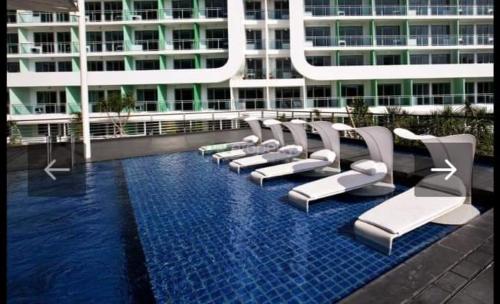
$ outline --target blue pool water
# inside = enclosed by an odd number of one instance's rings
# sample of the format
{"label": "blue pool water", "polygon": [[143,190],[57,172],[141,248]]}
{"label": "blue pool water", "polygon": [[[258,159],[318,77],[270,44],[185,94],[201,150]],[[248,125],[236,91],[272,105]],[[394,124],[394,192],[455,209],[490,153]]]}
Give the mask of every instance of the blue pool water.
{"label": "blue pool water", "polygon": [[[351,234],[351,224],[359,214],[382,202],[385,198],[363,198],[343,195],[312,205],[309,215],[286,203],[286,194],[293,186],[303,183],[304,179],[279,179],[268,182],[263,189],[248,179],[248,172],[238,175],[228,169],[227,165],[219,166],[194,152],[181,153],[89,164],[86,171],[87,193],[81,197],[36,198],[26,195],[26,174],[22,172],[8,175],[8,303],[146,303],[155,300],[159,303],[251,302],[258,303],[327,303],[341,299],[455,229],[451,227],[428,224],[396,240],[392,256],[384,255],[354,240]],[[404,187],[398,186],[396,193],[403,191]]]}

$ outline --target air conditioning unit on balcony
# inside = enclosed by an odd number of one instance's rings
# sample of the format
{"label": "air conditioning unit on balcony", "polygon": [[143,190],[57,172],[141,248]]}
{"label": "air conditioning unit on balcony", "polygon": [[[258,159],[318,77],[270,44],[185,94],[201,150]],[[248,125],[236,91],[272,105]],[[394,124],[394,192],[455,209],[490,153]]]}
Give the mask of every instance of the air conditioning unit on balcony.
{"label": "air conditioning unit on balcony", "polygon": [[256,48],[256,44],[254,43],[247,43],[246,46],[247,49],[251,50],[255,50]]}
{"label": "air conditioning unit on balcony", "polygon": [[142,16],[140,15],[133,15],[132,18],[132,20],[142,20]]}
{"label": "air conditioning unit on balcony", "polygon": [[408,46],[417,46],[417,39],[408,39]]}
{"label": "air conditioning unit on balcony", "polygon": [[493,43],[494,42],[494,38],[492,37],[488,37],[488,43]]}
{"label": "air conditioning unit on balcony", "polygon": [[88,22],[90,21],[90,18],[87,14],[85,17],[85,21]]}
{"label": "air conditioning unit on balcony", "polygon": [[34,108],[34,113],[36,114],[40,114],[44,113],[44,108],[39,106],[38,106]]}
{"label": "air conditioning unit on balcony", "polygon": [[457,9],[457,13],[460,15],[464,14],[463,13],[463,8],[462,7],[458,7]]}
{"label": "air conditioning unit on balcony", "polygon": [[313,41],[311,40],[306,40],[304,44],[305,47],[313,47],[314,45]]}
{"label": "air conditioning unit on balcony", "polygon": [[464,44],[464,40],[463,37],[458,37],[458,39],[457,40],[459,45],[463,45]]}
{"label": "air conditioning unit on balcony", "polygon": [[282,49],[289,49],[290,48],[290,44],[288,43],[282,43]]}
{"label": "air conditioning unit on balcony", "polygon": [[491,15],[492,15],[494,11],[493,8],[488,8],[487,13]]}
{"label": "air conditioning unit on balcony", "polygon": [[339,40],[338,43],[339,46],[346,46],[347,44],[346,45],[346,40]]}
{"label": "air conditioning unit on balcony", "polygon": [[345,12],[343,10],[339,10],[337,14],[339,15],[337,16],[345,16]]}
{"label": "air conditioning unit on balcony", "polygon": [[133,44],[132,46],[131,44],[130,50],[133,51],[142,51],[143,49],[143,48],[142,44]]}
{"label": "air conditioning unit on balcony", "polygon": [[417,15],[417,11],[415,10],[408,10],[408,16],[416,16]]}
{"label": "air conditioning unit on balcony", "polygon": [[290,72],[283,72],[282,75],[284,79],[291,79],[292,77],[292,73]]}
{"label": "air conditioning unit on balcony", "polygon": [[41,54],[42,52],[42,47],[40,46],[34,46],[30,48],[31,53],[36,54]]}

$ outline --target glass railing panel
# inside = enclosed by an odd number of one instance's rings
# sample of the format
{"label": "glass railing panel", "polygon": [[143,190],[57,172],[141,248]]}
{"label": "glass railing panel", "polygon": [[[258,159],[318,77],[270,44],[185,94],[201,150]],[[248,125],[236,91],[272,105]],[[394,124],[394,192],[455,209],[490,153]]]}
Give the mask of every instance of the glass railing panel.
{"label": "glass railing panel", "polygon": [[280,20],[285,20],[289,19],[289,10],[287,9],[281,9],[277,10],[270,10],[268,11],[268,15],[269,19]]}
{"label": "glass railing panel", "polygon": [[338,6],[336,13],[337,16],[367,16],[372,15],[372,10],[370,6]]}
{"label": "glass railing panel", "polygon": [[372,38],[369,36],[339,36],[336,40],[336,45],[339,46],[368,46],[372,45]]}
{"label": "glass railing panel", "polygon": [[245,19],[250,20],[260,20],[264,19],[264,15],[265,15],[263,10],[246,10],[245,13]]}
{"label": "glass railing panel", "polygon": [[397,36],[376,36],[376,45],[381,46],[397,46],[406,45],[406,36],[402,36],[401,35]]}
{"label": "glass railing panel", "polygon": [[303,100],[300,98],[276,98],[274,101],[274,108],[279,109],[299,109],[303,108]]}
{"label": "glass railing panel", "polygon": [[305,6],[305,11],[313,16],[330,16],[334,15],[334,8],[329,6]]}
{"label": "glass railing panel", "polygon": [[264,40],[260,39],[247,39],[246,42],[246,49],[251,50],[258,50],[263,49],[264,44]]}
{"label": "glass railing panel", "polygon": [[377,6],[375,7],[375,11],[376,15],[383,16],[403,15],[406,15],[406,7],[404,6],[396,5],[398,6],[388,5],[384,5],[382,6]]}
{"label": "glass railing panel", "polygon": [[206,110],[214,110],[218,111],[223,110],[230,110],[231,108],[231,104],[230,100],[207,100],[202,103],[203,105],[203,109]]}
{"label": "glass railing panel", "polygon": [[48,103],[42,103],[34,105],[11,105],[12,114],[16,114],[20,115],[25,114],[66,114],[66,104]]}
{"label": "glass railing panel", "polygon": [[204,39],[200,40],[200,46],[201,48],[210,49],[227,49],[228,47],[228,39],[226,38],[207,38],[209,39]]}
{"label": "glass railing panel", "polygon": [[206,8],[202,10],[201,9],[200,14],[201,14],[206,18],[227,18],[227,8]]}
{"label": "glass railing panel", "polygon": [[323,36],[307,36],[306,39],[306,41],[310,42],[314,46],[334,46],[333,42],[334,42],[335,39],[333,37]]}
{"label": "glass railing panel", "polygon": [[174,50],[191,50],[195,48],[195,40],[193,39],[174,39],[173,38],[172,43]]}
{"label": "glass railing panel", "polygon": [[156,112],[158,107],[158,102],[156,101],[137,101],[134,109],[137,112]]}
{"label": "glass railing panel", "polygon": [[272,42],[271,40],[270,48],[273,49],[290,49],[290,41],[288,40],[273,40]]}

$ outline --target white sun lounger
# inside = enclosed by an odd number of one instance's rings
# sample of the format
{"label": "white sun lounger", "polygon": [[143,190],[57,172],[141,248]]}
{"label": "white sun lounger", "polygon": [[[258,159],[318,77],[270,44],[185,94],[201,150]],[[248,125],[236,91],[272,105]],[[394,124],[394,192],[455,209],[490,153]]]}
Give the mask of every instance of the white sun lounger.
{"label": "white sun lounger", "polygon": [[[306,159],[298,160],[287,163],[257,169],[251,173],[251,178],[262,186],[264,180],[267,179],[294,174],[311,171],[324,168],[328,166],[335,166],[336,171],[340,172],[339,150],[340,152],[340,138],[338,132],[333,128],[331,123],[324,121],[319,121],[315,122],[309,123],[319,133],[325,148],[315,152],[310,155],[310,158]],[[305,131],[303,136],[307,136]]]}
{"label": "white sun lounger", "polygon": [[[288,161],[301,156],[307,149],[307,137],[302,138],[300,135],[301,131],[298,130],[303,129],[303,125],[306,121],[298,120],[293,120],[290,122],[280,123],[287,127],[291,131],[295,144],[293,145],[287,145],[277,150],[279,151],[237,159],[232,161],[229,165],[231,169],[237,171],[239,174],[241,169],[268,164],[273,164],[279,162]],[[276,125],[280,127],[280,124]]]}
{"label": "white sun lounger", "polygon": [[362,136],[366,143],[370,153],[371,159],[357,161],[351,164],[351,170],[327,177],[295,187],[288,193],[288,197],[291,202],[298,207],[308,212],[310,202],[331,196],[359,189],[357,195],[373,196],[384,195],[393,191],[395,187],[393,183],[392,165],[393,163],[393,148],[392,133],[387,129],[379,126],[358,128],[352,128],[343,124],[334,124],[333,127],[339,131],[354,130]]}
{"label": "white sun lounger", "polygon": [[274,138],[265,141],[260,144],[261,145],[249,147],[241,149],[219,152],[213,155],[213,158],[219,165],[222,160],[232,160],[236,159],[255,155],[259,155],[270,152],[276,151],[280,146],[284,145],[284,139],[283,132],[280,125],[282,123],[274,119],[268,119],[264,121],[264,125],[271,128],[272,133]]}
{"label": "white sun lounger", "polygon": [[262,138],[262,131],[257,117],[249,117],[244,119],[248,123],[252,130],[254,134],[246,137],[241,141],[227,143],[223,143],[203,146],[198,149],[201,152],[202,156],[209,153],[213,153],[235,149],[241,149],[247,147],[253,146],[260,142]]}
{"label": "white sun lounger", "polygon": [[[354,225],[354,231],[357,238],[388,254],[391,254],[393,240],[417,228],[430,222],[434,222],[442,224],[463,225],[479,214],[478,210],[470,204],[471,200],[471,186],[473,162],[476,141],[474,136],[466,134],[437,137],[429,135],[416,135],[406,129],[395,129],[394,132],[401,137],[411,140],[421,140],[426,146],[431,154],[435,166],[440,167],[447,159],[458,168],[454,176],[444,173],[433,174],[426,177],[414,187],[382,203],[359,216]],[[472,149],[471,153],[452,145],[445,146],[449,143],[453,144],[458,143],[471,144]]]}

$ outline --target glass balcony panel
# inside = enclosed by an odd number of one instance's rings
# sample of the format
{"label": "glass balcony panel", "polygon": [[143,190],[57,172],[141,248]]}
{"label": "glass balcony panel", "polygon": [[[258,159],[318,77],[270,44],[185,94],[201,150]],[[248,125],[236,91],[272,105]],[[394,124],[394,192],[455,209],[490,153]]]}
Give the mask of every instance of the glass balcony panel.
{"label": "glass balcony panel", "polygon": [[268,16],[270,19],[279,20],[288,20],[289,18],[289,10],[287,9],[277,9],[273,10],[269,10],[268,12]]}
{"label": "glass balcony panel", "polygon": [[262,20],[264,16],[264,11],[262,10],[246,10],[245,13],[245,19],[252,20]]}
{"label": "glass balcony panel", "polygon": [[397,5],[398,6],[390,5],[384,5],[382,6],[376,6],[375,9],[376,15],[383,16],[403,15],[406,15],[406,7]]}

